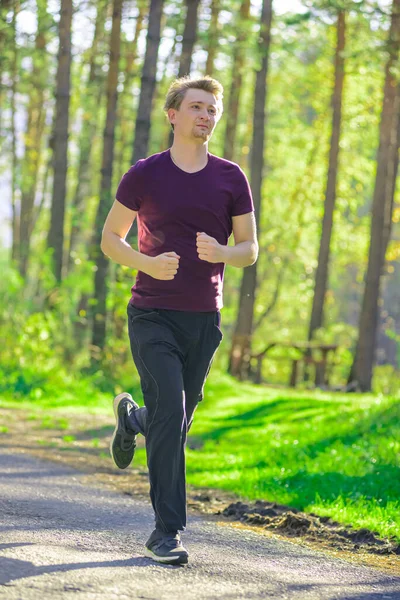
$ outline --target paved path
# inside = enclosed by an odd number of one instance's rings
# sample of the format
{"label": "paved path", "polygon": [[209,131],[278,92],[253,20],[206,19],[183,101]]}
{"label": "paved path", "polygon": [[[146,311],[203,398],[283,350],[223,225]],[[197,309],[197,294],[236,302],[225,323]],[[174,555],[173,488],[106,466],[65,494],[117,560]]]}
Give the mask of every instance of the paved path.
{"label": "paved path", "polygon": [[14,454],[0,447],[0,597],[9,600],[53,600],[73,598],[79,600],[147,599],[162,600],[245,599],[352,600],[400,600],[400,579],[365,567],[353,565],[292,543],[266,537],[256,533],[219,525],[202,518],[191,516],[183,540],[191,555],[187,566],[159,565],[142,556],[143,544],[152,528],[153,520],[149,504],[99,487],[89,487],[82,482],[83,475],[69,468],[21,454]]}

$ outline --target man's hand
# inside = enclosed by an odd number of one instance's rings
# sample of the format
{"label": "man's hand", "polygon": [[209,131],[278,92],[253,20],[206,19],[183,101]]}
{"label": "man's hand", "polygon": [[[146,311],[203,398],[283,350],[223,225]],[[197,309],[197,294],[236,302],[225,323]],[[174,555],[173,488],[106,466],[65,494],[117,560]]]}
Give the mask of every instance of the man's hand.
{"label": "man's hand", "polygon": [[152,277],[159,280],[170,280],[174,279],[179,267],[179,261],[180,257],[174,252],[166,252],[150,259],[148,265],[145,272]]}
{"label": "man's hand", "polygon": [[196,242],[198,255],[200,259],[212,263],[218,263],[225,262],[225,251],[226,247],[218,243],[217,240],[208,235],[203,232],[197,232],[197,238]]}

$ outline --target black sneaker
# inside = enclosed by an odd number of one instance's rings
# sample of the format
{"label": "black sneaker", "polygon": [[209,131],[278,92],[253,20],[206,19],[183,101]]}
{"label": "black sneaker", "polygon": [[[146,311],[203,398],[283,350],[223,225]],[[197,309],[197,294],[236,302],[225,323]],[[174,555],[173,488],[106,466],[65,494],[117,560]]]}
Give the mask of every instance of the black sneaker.
{"label": "black sneaker", "polygon": [[130,394],[126,393],[121,393],[114,398],[113,404],[113,408],[116,420],[116,424],[110,444],[110,451],[112,459],[118,468],[123,469],[127,468],[132,461],[136,446],[136,434],[126,428],[126,415],[132,410],[139,408],[138,404],[134,402]]}
{"label": "black sneaker", "polygon": [[182,544],[179,533],[164,533],[154,529],[145,545],[145,556],[150,558],[157,562],[165,564],[184,564],[188,563],[188,553]]}

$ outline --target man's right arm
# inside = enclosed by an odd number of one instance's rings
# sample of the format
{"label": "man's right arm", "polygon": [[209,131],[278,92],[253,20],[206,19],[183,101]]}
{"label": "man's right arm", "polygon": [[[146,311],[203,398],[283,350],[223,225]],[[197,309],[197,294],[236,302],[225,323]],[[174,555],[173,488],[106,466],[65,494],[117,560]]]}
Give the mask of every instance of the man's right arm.
{"label": "man's right arm", "polygon": [[155,257],[151,257],[134,250],[125,240],[128,233],[137,215],[137,212],[129,209],[116,200],[113,205],[108,215],[103,228],[101,244],[101,249],[104,254],[119,264],[127,266],[133,269],[139,270],[151,276],[156,279],[169,280],[174,278],[179,266],[179,256],[174,252],[168,252]]}

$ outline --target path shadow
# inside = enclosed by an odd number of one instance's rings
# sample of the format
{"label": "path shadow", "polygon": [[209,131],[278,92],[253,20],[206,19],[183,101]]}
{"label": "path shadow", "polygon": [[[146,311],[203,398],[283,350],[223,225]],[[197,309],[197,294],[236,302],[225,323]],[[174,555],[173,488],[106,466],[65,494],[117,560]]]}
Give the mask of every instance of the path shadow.
{"label": "path shadow", "polygon": [[[46,574],[61,572],[65,572],[90,568],[107,567],[154,567],[154,561],[145,557],[132,557],[134,558],[105,561],[79,562],[75,563],[66,563],[55,565],[36,566],[32,562],[28,561],[0,556],[0,585],[5,585],[11,582],[30,577],[34,577]],[[176,568],[182,565],[163,565],[157,562],[157,565],[166,568]]]}
{"label": "path shadow", "polygon": [[[200,435],[205,438],[209,439],[218,440],[232,430],[236,430],[238,426],[251,428],[260,426],[260,420],[266,425],[274,423],[293,421],[300,422],[306,419],[311,419],[319,414],[323,413],[328,405],[337,405],[336,401],[321,401],[313,399],[298,401],[282,397],[265,403],[261,402],[250,410],[227,417],[223,415],[219,418],[215,417],[216,426]],[[218,427],[218,420],[228,424]]]}
{"label": "path shadow", "polygon": [[[361,585],[365,587],[369,586],[374,587],[378,584],[382,588],[379,592],[373,591],[356,591],[353,593],[349,592],[333,591],[337,585],[333,583],[326,583],[319,585],[314,583],[306,584],[288,584],[288,591],[295,592],[298,599],[308,597],[309,593],[320,587],[323,589],[323,597],[327,600],[400,600],[400,588],[397,590],[390,589],[386,590],[384,588],[393,585],[393,581],[390,577],[387,579],[381,578],[380,580],[369,583],[343,583],[346,587],[350,588]],[[333,588],[331,596],[330,588]]]}

